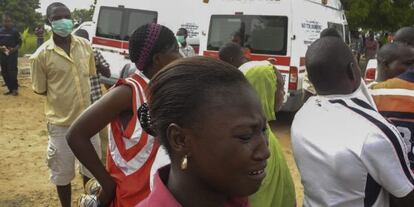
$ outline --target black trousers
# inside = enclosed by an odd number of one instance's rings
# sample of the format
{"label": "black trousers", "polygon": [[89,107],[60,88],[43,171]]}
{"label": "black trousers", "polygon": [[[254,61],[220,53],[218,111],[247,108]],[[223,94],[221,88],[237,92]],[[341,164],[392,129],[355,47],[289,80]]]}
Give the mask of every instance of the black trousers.
{"label": "black trousers", "polygon": [[17,51],[7,56],[3,54],[0,54],[0,58],[1,74],[7,86],[10,91],[19,89],[18,88],[18,83],[17,78],[18,70],[17,66],[18,62],[18,53]]}

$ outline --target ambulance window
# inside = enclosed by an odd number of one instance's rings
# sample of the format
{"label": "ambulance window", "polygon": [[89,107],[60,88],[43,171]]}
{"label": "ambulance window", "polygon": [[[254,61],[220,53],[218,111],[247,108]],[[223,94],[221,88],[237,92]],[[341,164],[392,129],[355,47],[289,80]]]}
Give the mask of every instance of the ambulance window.
{"label": "ambulance window", "polygon": [[131,34],[139,27],[145,24],[155,22],[157,21],[157,12],[142,10],[130,9],[111,7],[101,7],[98,19],[97,33],[96,34],[97,36],[102,37],[113,39],[122,40],[128,41]]}
{"label": "ambulance window", "polygon": [[244,46],[250,49],[252,53],[270,54],[281,55],[286,55],[287,45],[287,17],[271,16],[246,16],[245,42]]}
{"label": "ambulance window", "polygon": [[122,39],[125,40],[129,40],[129,38],[136,29],[145,24],[150,23],[156,23],[157,21],[157,12],[148,11],[140,10],[134,10],[130,9],[127,15],[128,17],[127,27],[127,31],[125,32],[126,36],[125,34]]}
{"label": "ambulance window", "polygon": [[122,9],[107,7],[101,7],[99,15],[98,20],[96,35],[100,37],[102,37],[114,39],[120,39],[121,35],[122,27],[122,18],[123,14]]}
{"label": "ambulance window", "polygon": [[244,47],[249,48],[252,53],[282,55],[286,55],[287,47],[287,17],[277,16],[266,16],[244,15],[213,15],[211,18],[207,49],[210,50],[218,50],[227,43],[234,42],[239,44]]}
{"label": "ambulance window", "polygon": [[211,22],[211,26],[208,44],[208,48],[210,48],[210,50],[219,50],[219,48],[225,44],[233,41],[234,42],[240,42],[242,39],[240,29],[241,31],[242,21],[239,17],[235,17],[215,16],[217,17],[212,17]]}

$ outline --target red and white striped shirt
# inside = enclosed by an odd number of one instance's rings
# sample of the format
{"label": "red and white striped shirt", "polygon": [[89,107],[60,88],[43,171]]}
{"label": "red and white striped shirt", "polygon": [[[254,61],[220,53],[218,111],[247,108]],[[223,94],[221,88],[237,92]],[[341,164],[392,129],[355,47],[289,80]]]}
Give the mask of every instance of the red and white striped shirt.
{"label": "red and white striped shirt", "polygon": [[137,72],[130,77],[123,80],[118,81],[115,87],[122,85],[127,85],[132,89],[133,113],[126,125],[123,125],[120,117],[111,122],[108,137],[107,169],[117,184],[116,195],[112,205],[114,207],[134,206],[148,196],[150,192],[150,171],[160,145],[154,137],[146,133],[141,127],[138,117],[138,110],[141,105],[147,101],[145,93],[149,80]]}

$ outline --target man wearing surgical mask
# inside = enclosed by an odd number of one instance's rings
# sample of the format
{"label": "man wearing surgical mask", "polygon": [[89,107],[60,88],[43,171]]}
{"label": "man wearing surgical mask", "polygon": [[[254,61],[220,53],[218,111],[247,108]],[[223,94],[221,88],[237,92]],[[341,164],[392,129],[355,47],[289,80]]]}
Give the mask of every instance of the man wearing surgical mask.
{"label": "man wearing surgical mask", "polygon": [[188,32],[187,29],[183,28],[180,28],[177,32],[176,37],[179,44],[179,50],[182,56],[185,57],[191,57],[196,55],[194,50],[192,46],[187,43]]}
{"label": "man wearing surgical mask", "polygon": [[[93,51],[89,43],[86,39],[71,35],[73,28],[73,22],[70,11],[63,3],[55,2],[48,6],[47,11],[47,24],[52,26],[53,36],[41,46],[38,49],[31,57],[31,65],[32,87],[35,93],[46,97],[45,105],[46,103],[45,111],[49,138],[47,150],[47,164],[50,170],[50,181],[57,186],[58,195],[62,206],[67,207],[71,206],[71,182],[75,175],[75,158],[66,141],[66,134],[69,127],[72,123],[90,104],[90,84],[89,77],[96,75],[95,61]],[[99,138],[98,136],[91,135],[91,140],[95,148],[90,150],[95,150],[100,157],[101,152]],[[91,173],[85,168],[81,166],[80,171],[83,176],[85,182],[92,177]]]}

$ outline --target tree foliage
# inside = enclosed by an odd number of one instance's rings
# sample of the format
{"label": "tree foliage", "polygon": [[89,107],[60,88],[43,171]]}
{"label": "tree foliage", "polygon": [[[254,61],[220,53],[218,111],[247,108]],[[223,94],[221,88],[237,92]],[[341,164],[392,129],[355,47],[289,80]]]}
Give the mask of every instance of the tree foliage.
{"label": "tree foliage", "polygon": [[43,24],[43,21],[41,13],[35,12],[36,9],[40,8],[39,0],[0,0],[0,15],[2,16],[4,12],[9,13],[12,17],[18,30],[18,31],[22,31],[29,27],[31,31],[37,26]]}
{"label": "tree foliage", "polygon": [[75,9],[72,13],[72,15],[73,19],[81,23],[87,21],[92,21],[93,16],[95,9],[95,5],[96,7],[97,0],[94,0],[92,4],[89,9]]}
{"label": "tree foliage", "polygon": [[414,25],[414,0],[341,0],[342,4],[343,4],[350,27],[355,30],[358,28],[362,28],[377,31],[394,31],[404,26],[410,26]]}
{"label": "tree foliage", "polygon": [[87,21],[91,21],[93,16],[93,10],[89,9],[74,9],[74,11],[72,13],[72,18],[77,21],[82,22]]}

